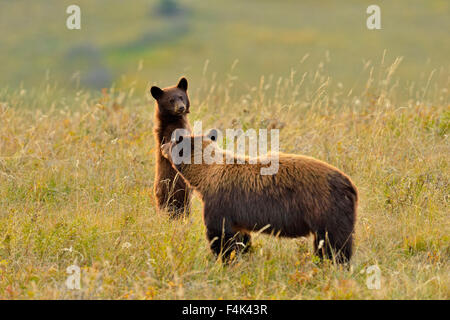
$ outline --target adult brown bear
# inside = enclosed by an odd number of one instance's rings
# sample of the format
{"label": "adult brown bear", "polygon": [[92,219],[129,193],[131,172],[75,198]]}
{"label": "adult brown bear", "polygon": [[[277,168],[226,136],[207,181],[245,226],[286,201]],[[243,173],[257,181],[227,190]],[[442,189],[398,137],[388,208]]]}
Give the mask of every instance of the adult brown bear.
{"label": "adult brown bear", "polygon": [[154,185],[154,192],[158,208],[167,210],[171,217],[178,217],[184,214],[189,214],[190,209],[191,191],[184,181],[172,167],[170,162],[162,156],[160,146],[165,142],[170,141],[173,131],[177,129],[184,129],[190,131],[190,127],[187,118],[190,107],[190,103],[187,91],[188,87],[187,79],[181,78],[176,86],[161,89],[156,86],[151,87],[151,93],[156,102],[154,126],[156,167]]}
{"label": "adult brown bear", "polygon": [[[214,141],[217,134],[213,132],[206,136],[179,136],[161,147],[163,156],[167,158],[192,188],[198,191],[204,204],[204,220],[207,230],[207,237],[215,254],[221,255],[227,260],[233,250],[239,251],[250,246],[250,232],[261,230],[265,233],[270,233],[286,237],[302,237],[311,233],[315,236],[314,245],[316,254],[322,258],[326,257],[340,263],[348,262],[352,255],[353,234],[356,217],[357,201],[357,190],[348,176],[330,165],[310,157],[281,153],[277,154],[279,169],[274,175],[261,175],[261,170],[268,161],[261,156],[255,165],[255,158],[233,156],[236,161],[232,163],[226,159],[230,154],[219,148]],[[203,161],[194,161],[203,158],[203,154],[206,150],[216,158],[224,160],[208,164]],[[184,152],[185,160],[179,161]],[[244,164],[237,163],[238,157]]]}

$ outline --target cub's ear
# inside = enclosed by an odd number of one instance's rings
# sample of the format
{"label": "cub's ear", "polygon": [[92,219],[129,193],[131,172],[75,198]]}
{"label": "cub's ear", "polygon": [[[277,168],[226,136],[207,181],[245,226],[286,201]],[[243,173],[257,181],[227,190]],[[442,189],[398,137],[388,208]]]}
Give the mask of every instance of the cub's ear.
{"label": "cub's ear", "polygon": [[212,141],[217,142],[218,136],[218,131],[216,129],[212,129],[208,132],[207,137]]}
{"label": "cub's ear", "polygon": [[184,77],[182,77],[179,81],[177,87],[182,90],[187,91],[188,87],[188,82],[186,78]]}
{"label": "cub's ear", "polygon": [[152,86],[150,92],[151,90],[151,93],[154,98],[154,99],[158,100],[163,96],[164,92],[163,90],[156,86]]}
{"label": "cub's ear", "polygon": [[184,137],[183,135],[179,135],[175,138],[176,140],[174,141],[178,144],[183,141]]}

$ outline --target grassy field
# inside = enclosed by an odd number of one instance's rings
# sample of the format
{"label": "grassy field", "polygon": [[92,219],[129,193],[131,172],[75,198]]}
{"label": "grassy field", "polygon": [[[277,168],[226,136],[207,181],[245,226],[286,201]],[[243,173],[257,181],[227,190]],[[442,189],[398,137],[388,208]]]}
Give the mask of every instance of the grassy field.
{"label": "grassy field", "polygon": [[[203,120],[205,127],[281,128],[281,151],[310,155],[333,164],[350,175],[359,189],[360,195],[355,254],[349,271],[330,264],[316,265],[312,254],[311,239],[275,239],[255,234],[253,251],[227,267],[217,263],[208,249],[201,214],[201,203],[195,198],[193,214],[187,219],[172,222],[165,214],[155,212],[152,190],[154,171],[152,128],[153,102],[132,86],[106,90],[102,94],[79,90],[73,97],[50,81],[29,89],[0,89],[0,298],[9,299],[266,299],[450,299],[450,255],[448,138],[450,121],[448,73],[437,72],[414,84],[394,75],[400,60],[388,62],[384,59],[367,67],[362,91],[351,90],[353,83],[332,85],[329,75],[319,68],[306,74],[299,72],[280,79],[260,77],[258,86],[250,87],[243,95],[233,92],[235,78],[220,83],[208,74],[201,78],[190,93],[192,101],[190,121]],[[81,290],[66,289],[66,268],[74,264],[81,266]],[[381,289],[368,290],[364,269],[377,264],[381,271]]]}
{"label": "grassy field", "polygon": [[[379,1],[383,30],[369,31],[366,27],[366,8],[373,0],[320,1],[306,0],[218,0],[214,2],[179,0],[176,14],[167,17],[158,13],[158,0],[134,0],[130,6],[119,0],[77,0],[82,12],[82,30],[66,30],[66,9],[73,0],[0,0],[0,299],[376,299],[450,299],[449,131],[450,127],[450,37],[450,3],[446,0],[415,0]],[[195,197],[193,214],[185,220],[173,221],[155,210],[152,192],[154,172],[153,116],[154,102],[146,93],[150,85],[172,86],[182,74],[190,79],[191,121],[203,120],[203,128],[279,128],[281,151],[312,156],[328,162],[346,172],[354,180],[360,194],[354,257],[349,271],[329,264],[318,265],[312,254],[311,239],[275,239],[255,234],[253,251],[227,267],[216,262],[209,250],[201,215],[202,203]],[[81,266],[81,290],[66,289],[66,269],[73,264]],[[381,289],[371,291],[366,284],[368,266],[377,265],[381,271]]]}

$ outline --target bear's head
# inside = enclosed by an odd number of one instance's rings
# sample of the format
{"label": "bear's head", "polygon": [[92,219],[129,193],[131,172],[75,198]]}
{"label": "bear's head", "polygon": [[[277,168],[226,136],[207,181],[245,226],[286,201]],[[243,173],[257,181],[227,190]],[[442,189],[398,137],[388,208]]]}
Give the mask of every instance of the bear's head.
{"label": "bear's head", "polygon": [[188,85],[186,78],[182,77],[176,86],[166,88],[162,89],[156,86],[152,86],[150,91],[153,97],[157,102],[158,110],[160,114],[164,115],[181,116],[189,113],[190,103],[189,98],[187,93]]}
{"label": "bear's head", "polygon": [[206,135],[191,136],[185,129],[176,129],[173,134],[171,141],[162,145],[161,148],[162,155],[171,162],[175,169],[181,173],[189,182],[189,173],[199,170],[204,170],[200,168],[212,163],[208,157],[208,155],[214,154],[214,152],[220,152],[216,143],[218,135],[217,131],[213,129]]}

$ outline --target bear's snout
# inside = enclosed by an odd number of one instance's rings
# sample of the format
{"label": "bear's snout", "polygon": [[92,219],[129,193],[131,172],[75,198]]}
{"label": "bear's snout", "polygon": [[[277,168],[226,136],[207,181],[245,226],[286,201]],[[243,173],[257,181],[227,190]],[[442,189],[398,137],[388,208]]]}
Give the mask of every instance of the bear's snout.
{"label": "bear's snout", "polygon": [[183,113],[186,109],[187,108],[183,105],[179,105],[176,109],[176,112],[179,113]]}

